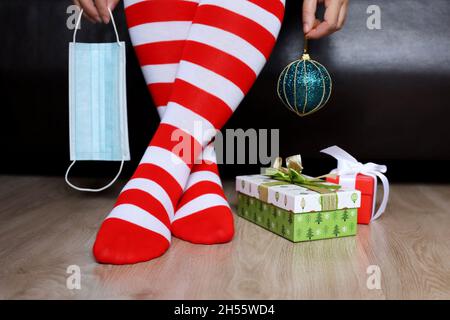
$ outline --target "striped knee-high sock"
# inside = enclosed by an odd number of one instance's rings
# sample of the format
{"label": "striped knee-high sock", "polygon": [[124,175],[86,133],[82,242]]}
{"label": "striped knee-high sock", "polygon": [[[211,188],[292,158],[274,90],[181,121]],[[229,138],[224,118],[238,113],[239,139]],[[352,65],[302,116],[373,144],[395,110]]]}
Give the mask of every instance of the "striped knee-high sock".
{"label": "striped knee-high sock", "polygon": [[[164,113],[178,68],[185,42],[197,8],[198,0],[153,0],[147,1],[142,0],[138,1],[125,1],[125,10],[130,31],[130,37],[137,54],[148,87],[161,118]],[[189,180],[178,206],[183,208],[179,215],[177,209],[173,220],[179,220],[172,230],[172,234],[179,238],[195,243],[206,244],[212,244],[228,242],[232,239],[234,232],[233,216],[223,190],[217,166],[214,148],[210,145],[197,161],[192,170],[194,174]],[[202,157],[207,157],[209,161],[203,161]],[[150,39],[146,34],[151,34]],[[170,34],[166,30],[171,30]],[[195,234],[192,230],[196,230]]]}
{"label": "striped knee-high sock", "polygon": [[219,175],[214,148],[214,145],[210,143],[206,147],[191,171],[184,193],[178,204],[174,218],[172,221],[172,232],[174,236],[193,243],[204,244],[214,244],[230,242],[234,234],[234,225],[232,212],[226,198]]}
{"label": "striped knee-high sock", "polygon": [[[201,0],[190,28],[169,100],[160,125],[135,173],[120,195],[114,208],[99,230],[94,248],[94,254],[98,261],[109,263],[130,263],[148,260],[161,255],[170,245],[170,223],[172,219],[173,204],[178,202],[187,183],[194,161],[212,138],[212,134],[204,135],[206,130],[210,133],[215,129],[220,129],[231,115],[251,86],[265,63],[276,40],[284,11],[284,3],[280,0]],[[173,225],[189,216],[189,209],[182,210],[184,206],[178,210],[185,216],[174,221]],[[180,153],[180,141],[185,147]]]}
{"label": "striped knee-high sock", "polygon": [[[176,106],[190,106],[197,108],[198,99],[215,107],[204,111],[203,120],[218,130],[222,125],[221,120],[227,118],[250,88],[269,55],[278,34],[284,12],[284,1],[263,0],[250,1],[202,0],[199,7],[185,47],[176,82],[177,89],[171,95],[171,103]],[[194,168],[184,195],[178,206],[172,225],[172,234],[196,243],[215,243],[228,241],[232,236],[232,216],[217,174],[217,166],[213,165],[209,166],[205,165]],[[220,119],[218,124],[213,123],[214,118]],[[214,183],[219,184],[220,188],[215,187]],[[228,220],[230,228],[226,228]]]}

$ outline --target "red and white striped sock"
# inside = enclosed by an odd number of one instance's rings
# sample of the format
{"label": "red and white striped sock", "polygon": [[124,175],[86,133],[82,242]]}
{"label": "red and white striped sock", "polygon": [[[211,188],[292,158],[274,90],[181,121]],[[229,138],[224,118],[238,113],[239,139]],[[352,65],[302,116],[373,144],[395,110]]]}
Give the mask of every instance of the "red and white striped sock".
{"label": "red and white striped sock", "polygon": [[[121,264],[149,260],[164,253],[170,245],[171,220],[173,229],[179,228],[183,233],[195,233],[199,230],[189,229],[189,220],[193,223],[200,219],[198,203],[212,201],[221,201],[217,196],[220,191],[204,194],[206,188],[215,188],[211,185],[196,188],[191,197],[185,196],[186,200],[180,202],[178,217],[174,218],[173,209],[180,199],[184,189],[188,184],[188,180],[194,161],[213,136],[204,135],[205,131],[211,132],[221,128],[231,115],[251,86],[265,63],[277,37],[284,11],[284,0],[201,0],[190,28],[169,100],[160,125],[135,173],[120,195],[114,208],[101,227],[94,246],[94,254],[99,262]],[[143,43],[151,43],[154,34],[145,29],[149,26],[144,22],[140,36]],[[191,176],[205,176],[207,171],[205,165],[201,164]],[[188,152],[184,149],[182,155],[176,151],[180,141],[190,146]],[[195,234],[189,240],[195,242]],[[203,131],[197,130],[201,124]],[[176,134],[180,139],[172,139]]]}
{"label": "red and white striped sock", "polygon": [[[142,1],[129,5],[125,1],[127,19],[130,30],[130,37],[136,51],[148,87],[160,115],[162,117],[169,99],[188,32],[197,8],[197,1],[176,0],[172,1],[162,0]],[[178,221],[172,227],[172,234],[177,237],[194,243],[207,244],[225,243],[231,240],[234,233],[234,228],[232,212],[225,197],[219,175],[213,146],[209,146],[196,161],[202,165],[195,164],[192,171],[196,174],[190,176],[182,197],[178,205],[179,208],[184,207],[179,215],[177,208],[173,221]],[[150,42],[142,43],[141,32],[134,32],[147,23],[147,29],[151,29],[153,37]],[[204,152],[209,162],[202,161]],[[171,30],[170,34],[166,33],[169,28]]]}
{"label": "red and white striped sock", "polygon": [[223,243],[231,241],[234,234],[234,225],[232,212],[227,201],[222,185],[218,170],[214,148],[214,144],[209,144],[203,151],[201,158],[194,166],[185,188],[184,194],[178,204],[176,213],[172,222],[172,234],[179,238],[193,243],[202,244],[214,244]]}

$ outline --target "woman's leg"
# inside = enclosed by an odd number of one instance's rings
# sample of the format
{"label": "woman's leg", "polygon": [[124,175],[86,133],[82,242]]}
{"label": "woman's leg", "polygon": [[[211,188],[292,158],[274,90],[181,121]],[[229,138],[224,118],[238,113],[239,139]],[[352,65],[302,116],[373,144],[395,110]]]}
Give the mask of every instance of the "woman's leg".
{"label": "woman's leg", "polygon": [[[147,84],[159,114],[161,118],[166,108],[178,68],[185,42],[197,8],[198,0],[142,0],[138,1],[125,1],[125,10],[130,31],[130,37],[136,52]],[[207,244],[221,243],[230,241],[234,233],[233,216],[228,203],[210,206],[209,202],[203,201],[206,195],[214,195],[226,199],[220,179],[213,145],[203,152],[209,161],[202,161],[203,153],[194,166],[186,188],[178,205],[180,207],[187,205],[192,202],[191,207],[196,203],[197,210],[187,219],[182,220],[182,226],[172,230],[172,234],[182,239],[196,243]],[[195,234],[189,230],[196,230]],[[151,33],[151,38],[146,37]]]}
{"label": "woman's leg", "polygon": [[125,12],[131,40],[140,64],[150,93],[157,108],[160,118],[163,115],[169,99],[183,50],[198,4],[199,0],[124,0]]}
{"label": "woman's leg", "polygon": [[[94,254],[99,262],[112,263],[132,263],[151,259],[164,253],[170,242],[170,225],[171,217],[169,204],[177,203],[186,185],[194,161],[213,136],[204,134],[205,130],[220,129],[231,115],[251,86],[265,63],[277,37],[284,11],[283,1],[277,0],[201,0],[186,42],[171,95],[161,123],[133,177],[121,193],[113,210],[104,222],[98,234],[94,249]],[[180,215],[173,221],[173,228],[183,227],[183,220],[187,221],[197,209],[195,205],[179,207]],[[220,205],[226,202],[216,197],[209,197],[201,200]],[[180,135],[184,143],[189,142],[189,150],[184,149],[182,155],[177,151],[180,144]],[[186,233],[197,231],[185,229]],[[204,130],[199,132],[199,125]]]}
{"label": "woman's leg", "polygon": [[[201,0],[186,44],[170,104],[174,105],[175,114],[180,106],[184,107],[188,106],[195,110],[205,109],[200,122],[204,128],[213,127],[219,130],[250,88],[270,53],[278,33],[284,12],[284,1],[264,0],[249,1]],[[217,242],[221,239],[232,238],[232,229],[212,227],[224,221],[224,215],[220,215],[219,208],[224,205],[222,197],[209,195],[207,191],[215,189],[211,181],[205,181],[192,187],[189,181],[187,190],[183,196],[172,224],[173,235],[198,243]],[[208,172],[202,172],[201,167],[195,166],[189,180],[193,180],[197,174],[208,176]],[[208,219],[204,219],[204,207],[208,207],[210,212]],[[205,190],[201,196],[197,195],[196,189]],[[186,203],[186,199],[193,199],[190,203]],[[219,121],[215,125],[212,120]]]}

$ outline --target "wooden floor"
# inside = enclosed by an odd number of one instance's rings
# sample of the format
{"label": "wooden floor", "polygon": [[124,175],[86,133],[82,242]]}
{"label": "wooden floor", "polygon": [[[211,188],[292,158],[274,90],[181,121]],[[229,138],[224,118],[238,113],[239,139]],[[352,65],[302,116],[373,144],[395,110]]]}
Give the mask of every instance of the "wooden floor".
{"label": "wooden floor", "polygon": [[[114,201],[121,187],[120,182],[111,190],[97,194],[80,193],[69,189],[62,178],[2,176],[0,180],[0,299],[98,299],[320,299],[450,299],[450,185],[393,185],[388,211],[382,218],[369,226],[360,226],[356,237],[327,240],[294,244],[236,216],[236,237],[227,245],[207,246],[194,245],[175,239],[169,251],[161,258],[145,263],[129,266],[98,265],[92,258],[91,249],[98,228]],[[66,286],[68,265],[78,265],[81,270],[81,290],[69,290]],[[367,288],[368,265],[378,265],[381,271],[381,290]],[[229,181],[225,186],[233,207],[236,199],[233,189],[233,182]]]}

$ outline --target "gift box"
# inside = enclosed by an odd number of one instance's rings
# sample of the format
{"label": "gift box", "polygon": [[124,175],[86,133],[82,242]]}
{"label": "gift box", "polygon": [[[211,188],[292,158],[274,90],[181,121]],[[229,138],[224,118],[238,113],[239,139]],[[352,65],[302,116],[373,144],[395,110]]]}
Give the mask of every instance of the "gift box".
{"label": "gift box", "polygon": [[358,211],[358,224],[369,224],[372,218],[373,207],[374,203],[374,198],[376,193],[375,186],[375,181],[377,181],[373,177],[361,174],[358,174],[354,176],[348,176],[348,175],[340,177],[339,175],[331,175],[326,178],[327,181],[338,184],[342,184],[345,188],[346,185],[350,185],[355,189],[359,190],[361,193],[361,205]]}
{"label": "gift box", "polygon": [[[368,224],[372,221],[380,217],[384,212],[387,205],[389,194],[389,184],[388,180],[384,174],[387,170],[386,166],[369,162],[365,164],[360,163],[351,155],[342,149],[336,146],[332,146],[321,151],[337,159],[338,163],[337,168],[331,171],[331,174],[326,177],[327,181],[341,185],[343,189],[358,189],[361,193],[361,205],[358,211],[358,224]],[[378,177],[381,181],[383,186],[383,197],[381,201],[380,207],[376,210],[377,188]]]}
{"label": "gift box", "polygon": [[357,228],[357,210],[360,205],[361,195],[359,190],[340,190],[321,193],[302,186],[270,178],[265,175],[236,176],[236,189],[238,193],[238,215],[268,230],[294,242],[306,241],[349,236],[355,235]]}

